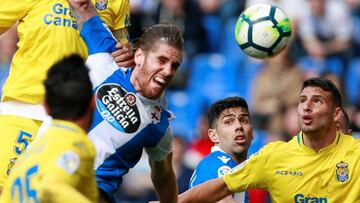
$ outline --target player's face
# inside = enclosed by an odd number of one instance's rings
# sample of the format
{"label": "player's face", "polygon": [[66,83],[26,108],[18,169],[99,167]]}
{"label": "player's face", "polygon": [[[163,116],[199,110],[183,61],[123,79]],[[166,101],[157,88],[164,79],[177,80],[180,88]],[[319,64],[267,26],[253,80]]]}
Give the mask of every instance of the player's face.
{"label": "player's face", "polygon": [[298,119],[301,130],[305,133],[310,133],[308,134],[316,133],[327,132],[331,125],[334,120],[335,110],[334,106],[331,100],[331,93],[326,91],[319,87],[305,87],[301,93],[299,98],[298,109]]}
{"label": "player's face", "polygon": [[244,157],[241,155],[246,155],[249,147],[251,143],[253,137],[252,132],[253,134],[253,129],[250,120],[249,114],[247,110],[243,108],[239,107],[234,107],[236,108],[231,108],[227,109],[222,112],[217,120],[215,125],[215,129],[211,129],[208,131],[214,130],[215,135],[217,136],[218,142],[217,144],[224,150],[235,157]]}
{"label": "player's face", "polygon": [[137,92],[141,94],[141,95],[150,99],[156,99],[160,97],[165,88],[169,85],[181,63],[183,55],[181,50],[179,50],[163,42],[158,42],[154,44],[153,48],[146,52],[144,52],[139,48],[135,53],[135,60],[136,66],[133,73],[134,77],[132,76],[131,80]]}

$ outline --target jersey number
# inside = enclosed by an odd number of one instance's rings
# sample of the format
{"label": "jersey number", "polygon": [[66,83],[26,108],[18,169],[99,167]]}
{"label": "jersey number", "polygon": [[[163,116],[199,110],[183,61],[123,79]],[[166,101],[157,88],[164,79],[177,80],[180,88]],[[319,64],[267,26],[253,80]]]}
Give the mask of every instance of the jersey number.
{"label": "jersey number", "polygon": [[36,190],[30,187],[31,179],[38,171],[38,165],[35,165],[27,170],[24,178],[20,177],[16,178],[12,186],[11,191],[11,196],[12,200],[16,200],[21,203],[26,202],[30,202],[32,198],[34,202],[39,203]]}
{"label": "jersey number", "polygon": [[15,147],[14,146],[14,150],[16,154],[20,155],[26,148],[29,144],[29,140],[30,140],[32,136],[31,134],[21,130],[17,138],[16,143],[20,145]]}

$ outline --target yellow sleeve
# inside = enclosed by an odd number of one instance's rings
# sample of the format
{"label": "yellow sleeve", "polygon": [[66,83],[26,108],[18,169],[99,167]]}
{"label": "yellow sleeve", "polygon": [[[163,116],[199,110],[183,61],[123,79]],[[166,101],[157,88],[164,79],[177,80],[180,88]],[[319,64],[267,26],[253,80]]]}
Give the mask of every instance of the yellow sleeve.
{"label": "yellow sleeve", "polygon": [[253,188],[264,189],[267,187],[267,183],[266,183],[268,175],[267,174],[267,167],[269,163],[268,160],[269,155],[275,144],[271,143],[262,148],[259,152],[253,155],[247,160],[237,166],[233,168],[232,172],[224,175],[223,177],[224,181],[230,190],[234,192],[240,192],[248,190]]}
{"label": "yellow sleeve", "polygon": [[114,26],[113,30],[115,31],[116,30],[122,29],[130,26],[130,5],[128,0],[121,0],[121,5],[119,8],[119,9],[115,15],[116,17],[114,21]]}
{"label": "yellow sleeve", "polygon": [[97,0],[93,0],[93,2],[101,18],[107,25],[112,32],[116,30],[122,29],[130,26],[130,7],[129,0],[113,0],[111,1],[107,0],[103,1]]}
{"label": "yellow sleeve", "polygon": [[50,198],[51,202],[96,202],[98,197],[97,194],[97,189],[95,180],[93,167],[94,161],[94,153],[85,150],[81,151],[77,146],[73,145],[72,147],[65,150],[50,160],[54,160],[47,164],[42,175],[41,185],[45,185],[40,191],[40,198],[46,198],[41,202],[48,202],[48,198]]}
{"label": "yellow sleeve", "polygon": [[36,2],[36,0],[22,0],[18,1],[14,0],[1,0],[0,13],[0,34],[4,32],[8,29],[20,19],[24,17],[28,11]]}
{"label": "yellow sleeve", "polygon": [[[75,188],[67,184],[61,182],[57,182],[45,181],[45,183],[41,185],[44,188],[40,188],[39,198],[40,202],[57,203],[71,202],[84,203],[89,203],[93,202],[84,195],[83,194],[78,192]],[[86,185],[83,186],[86,187]]]}

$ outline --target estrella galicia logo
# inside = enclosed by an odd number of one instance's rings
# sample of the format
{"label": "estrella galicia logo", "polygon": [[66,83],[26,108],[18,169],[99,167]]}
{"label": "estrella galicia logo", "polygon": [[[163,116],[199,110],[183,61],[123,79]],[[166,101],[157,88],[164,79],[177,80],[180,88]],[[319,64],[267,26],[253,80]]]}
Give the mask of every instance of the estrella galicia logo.
{"label": "estrella galicia logo", "polygon": [[95,6],[96,8],[97,9],[101,11],[107,9],[107,0],[96,0]]}
{"label": "estrella galicia logo", "polygon": [[137,131],[141,123],[139,111],[137,106],[135,105],[137,98],[134,93],[129,92],[125,91],[122,87],[113,83],[109,83],[111,84],[106,84],[99,87],[96,93],[96,102],[97,108],[103,119],[109,122],[112,126],[121,131],[128,133],[132,133]]}
{"label": "estrella galicia logo", "polygon": [[349,174],[348,165],[346,162],[341,161],[340,163],[336,164],[337,169],[336,170],[337,180],[341,182],[344,182],[348,180],[349,179],[349,175],[347,174]]}

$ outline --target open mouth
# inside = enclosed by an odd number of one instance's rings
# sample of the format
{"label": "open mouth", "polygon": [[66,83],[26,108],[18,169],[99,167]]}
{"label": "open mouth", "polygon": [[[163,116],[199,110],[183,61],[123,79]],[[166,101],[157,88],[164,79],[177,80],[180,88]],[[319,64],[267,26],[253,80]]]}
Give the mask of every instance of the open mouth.
{"label": "open mouth", "polygon": [[245,144],[247,140],[245,135],[239,135],[235,137],[235,143],[240,144],[238,145],[242,144]]}
{"label": "open mouth", "polygon": [[162,87],[166,85],[167,81],[161,77],[157,76],[156,76],[153,78],[153,82],[159,86]]}
{"label": "open mouth", "polygon": [[312,117],[308,116],[303,116],[302,118],[304,122],[305,125],[308,125],[312,123],[313,119]]}

